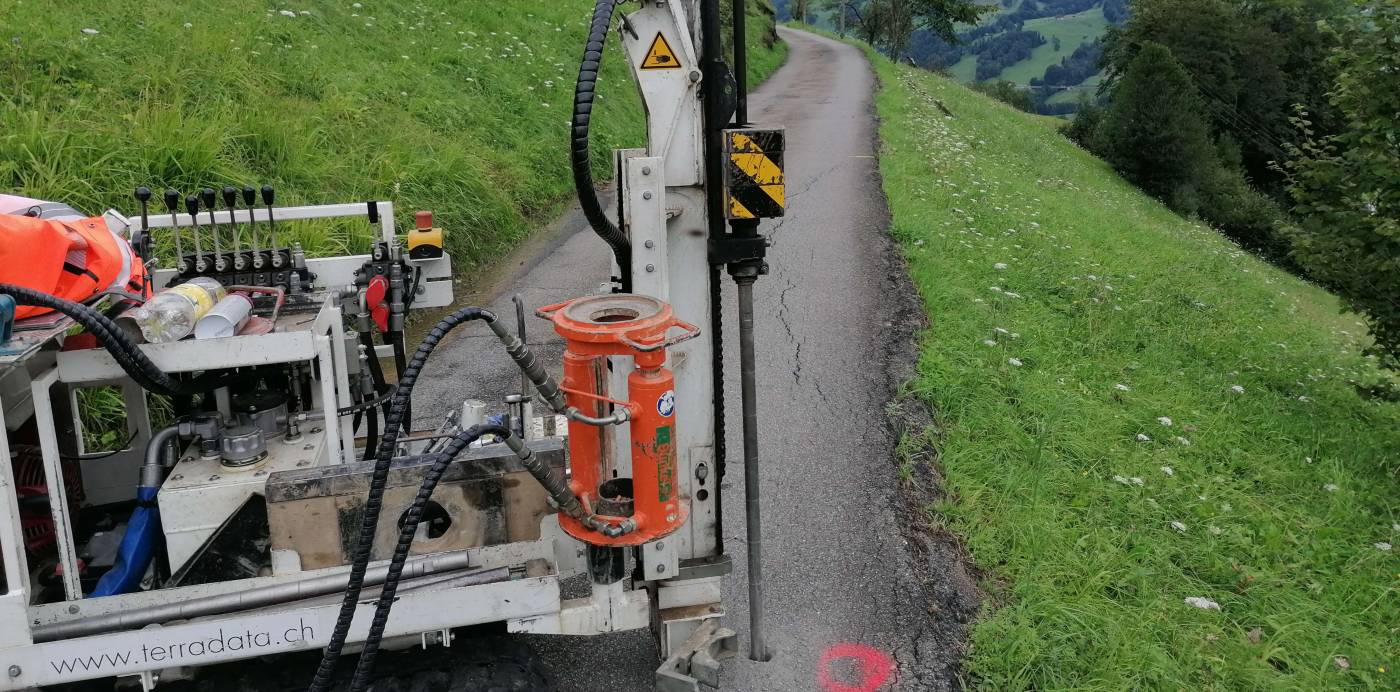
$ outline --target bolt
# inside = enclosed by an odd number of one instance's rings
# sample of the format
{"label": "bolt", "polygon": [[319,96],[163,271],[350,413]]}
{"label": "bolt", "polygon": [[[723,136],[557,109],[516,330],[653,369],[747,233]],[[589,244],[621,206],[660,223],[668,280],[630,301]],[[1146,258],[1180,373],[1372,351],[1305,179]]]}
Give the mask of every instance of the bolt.
{"label": "bolt", "polygon": [[313,427],[310,432],[313,434],[316,434],[322,432],[322,428],[318,427]]}
{"label": "bolt", "polygon": [[659,564],[655,567],[655,571],[659,574],[664,574],[667,570],[667,566],[664,564]]}
{"label": "bolt", "polygon": [[652,200],[653,196],[652,192],[648,191],[644,191],[641,197],[645,200]]}
{"label": "bolt", "polygon": [[647,240],[644,242],[644,246],[649,249],[655,248],[655,244],[653,240]]}
{"label": "bolt", "polygon": [[78,605],[74,604],[75,605],[69,605],[68,610],[69,614],[77,614],[80,610]]}
{"label": "bolt", "polygon": [[181,474],[176,474],[172,476],[171,476],[170,480],[173,481],[179,481],[183,479],[183,475]]}
{"label": "bolt", "polygon": [[651,264],[647,264],[645,268],[646,272],[650,273],[655,271],[655,266]]}
{"label": "bolt", "polygon": [[216,474],[212,474],[208,479],[210,481],[216,481],[220,479],[220,476]]}
{"label": "bolt", "polygon": [[695,474],[698,479],[704,481],[708,476],[708,466],[702,463],[698,465],[695,470]]}
{"label": "bolt", "polygon": [[697,70],[692,70],[689,75],[689,77],[692,83],[699,82],[702,76],[701,72]]}
{"label": "bolt", "polygon": [[8,669],[8,673],[10,678],[16,678],[20,676],[23,670],[17,665],[10,665]]}
{"label": "bolt", "polygon": [[649,166],[644,166],[641,171],[642,175],[646,176],[651,174],[652,170]]}
{"label": "bolt", "polygon": [[656,544],[655,549],[660,550],[664,549],[664,542],[660,541],[659,540]]}

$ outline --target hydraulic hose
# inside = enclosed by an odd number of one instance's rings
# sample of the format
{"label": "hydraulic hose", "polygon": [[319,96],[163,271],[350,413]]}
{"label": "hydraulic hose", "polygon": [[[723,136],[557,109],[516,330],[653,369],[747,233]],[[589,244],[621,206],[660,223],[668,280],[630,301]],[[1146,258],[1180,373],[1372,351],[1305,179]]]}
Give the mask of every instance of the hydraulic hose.
{"label": "hydraulic hose", "polygon": [[59,312],[72,319],[94,335],[127,374],[141,386],[151,392],[173,396],[206,392],[221,386],[219,377],[206,376],[183,382],[160,370],[125,332],[110,319],[92,307],[63,299],[30,288],[9,284],[0,284],[0,294],[9,295],[20,305],[45,307]]}
{"label": "hydraulic hose", "polygon": [[[367,414],[367,429],[364,461],[369,461],[373,459],[374,450],[377,449],[379,438],[378,422],[379,420],[379,411],[372,406],[366,409]],[[370,395],[365,402],[368,403],[373,400],[373,395]]]}
{"label": "hydraulic hose", "polygon": [[427,335],[398,380],[381,435],[363,515],[344,598],[333,633],[309,688],[309,692],[325,692],[330,686],[333,673],[354,615],[355,608],[361,593],[382,505],[383,494],[406,413],[407,405],[419,373],[441,340],[460,325],[473,320],[495,321],[495,314],[479,308],[465,307],[445,317]]}
{"label": "hydraulic hose", "polygon": [[127,528],[119,547],[116,560],[112,568],[104,574],[87,598],[94,598],[136,591],[156,554],[161,532],[160,514],[156,502],[159,488],[165,477],[165,459],[169,443],[179,438],[179,425],[173,425],[155,432],[148,444],[137,490],[137,505],[127,522]]}
{"label": "hydraulic hose", "polygon": [[484,436],[495,435],[502,437],[524,466],[547,490],[563,511],[592,527],[600,529],[607,526],[600,518],[585,511],[579,499],[570,491],[562,474],[556,473],[540,460],[528,446],[505,426],[488,424],[474,426],[455,435],[442,452],[432,457],[433,463],[424,476],[417,494],[401,522],[399,537],[377,600],[375,612],[349,687],[350,692],[363,692],[369,684],[377,654],[395,598],[403,570],[425,508],[435,489],[451,462],[472,443]]}
{"label": "hydraulic hose", "polygon": [[[406,405],[422,369],[437,346],[452,330],[469,321],[481,320],[486,322],[516,364],[530,379],[543,399],[556,411],[567,414],[576,410],[566,404],[563,392],[524,343],[489,310],[466,306],[447,316],[431,329],[406,367],[397,384],[381,436],[350,572],[337,622],[309,688],[309,692],[325,692],[330,686],[335,667],[344,645],[364,583],[388,477],[404,418]],[[565,479],[539,460],[525,444],[501,426],[477,426],[454,437],[453,443],[471,434],[485,434],[498,430],[526,468],[548,492],[561,511],[605,535],[620,536],[634,529],[633,525],[612,525],[586,510]]]}
{"label": "hydraulic hose", "polygon": [[[406,357],[403,332],[397,331],[386,334],[385,339],[392,347],[397,377],[402,378],[406,369]],[[405,409],[403,417],[405,425],[412,426],[411,396],[406,398],[404,405]]]}
{"label": "hydraulic hose", "polygon": [[376,603],[375,612],[349,687],[351,692],[362,692],[368,685],[384,630],[395,599],[402,572],[427,503],[449,464],[473,442],[487,434],[510,436],[509,430],[503,426],[491,425],[478,425],[461,432],[453,438],[442,453],[438,454],[423,478],[417,495],[400,522],[400,534]]}
{"label": "hydraulic hose", "polygon": [[606,215],[594,187],[591,167],[590,142],[590,124],[603,52],[612,17],[619,0],[596,0],[584,54],[580,66],[576,85],[571,134],[571,163],[576,192],[585,217],[592,228],[612,249],[620,270],[624,292],[630,291],[630,243],[627,237]]}
{"label": "hydraulic hose", "polygon": [[[382,392],[388,390],[387,382],[379,359],[376,354],[374,341],[370,331],[360,331],[359,336],[360,344],[365,348],[372,378],[377,392]],[[387,406],[385,404],[383,413],[387,414]],[[387,403],[387,399],[383,403]]]}

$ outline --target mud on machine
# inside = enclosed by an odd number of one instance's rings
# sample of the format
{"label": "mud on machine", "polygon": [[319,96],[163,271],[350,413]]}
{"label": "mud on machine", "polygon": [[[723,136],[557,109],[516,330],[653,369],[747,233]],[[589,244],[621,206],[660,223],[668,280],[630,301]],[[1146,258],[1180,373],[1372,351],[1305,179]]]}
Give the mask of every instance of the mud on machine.
{"label": "mud on machine", "polygon": [[[135,191],[139,212],[88,216],[59,203],[0,196],[0,231],[10,240],[49,242],[63,251],[0,274],[0,482],[4,488],[0,519],[0,689],[22,689],[98,678],[131,677],[148,689],[220,662],[321,650],[311,689],[363,689],[394,671],[374,670],[381,649],[450,644],[462,627],[501,622],[507,632],[581,636],[650,628],[659,646],[658,690],[719,686],[720,661],[739,650],[734,631],[724,626],[721,580],[732,568],[722,540],[721,481],[726,474],[722,275],[736,281],[750,604],[749,657],[764,660],[752,286],[767,270],[759,220],[783,214],[783,131],[748,126],[744,0],[733,0],[733,72],[724,56],[719,0],[597,0],[580,69],[570,135],[572,173],[588,223],[612,249],[611,280],[597,293],[537,309],[568,345],[562,363],[543,363],[523,341],[523,308],[511,320],[473,306],[453,310],[434,325],[411,354],[404,335],[409,311],[452,308],[451,259],[430,214],[420,212],[410,233],[399,234],[391,201],[278,207],[272,186]],[[463,405],[433,427],[413,426],[412,392],[436,348],[449,333],[470,322],[485,323],[523,375],[519,392],[462,392]],[[618,199],[615,223],[594,192],[588,130],[605,41],[619,38],[647,112],[647,147],[614,152]],[[316,257],[291,240],[305,224],[371,230],[364,254]],[[91,410],[105,400],[116,439],[99,435]],[[337,665],[347,652],[359,654],[354,668]]]}

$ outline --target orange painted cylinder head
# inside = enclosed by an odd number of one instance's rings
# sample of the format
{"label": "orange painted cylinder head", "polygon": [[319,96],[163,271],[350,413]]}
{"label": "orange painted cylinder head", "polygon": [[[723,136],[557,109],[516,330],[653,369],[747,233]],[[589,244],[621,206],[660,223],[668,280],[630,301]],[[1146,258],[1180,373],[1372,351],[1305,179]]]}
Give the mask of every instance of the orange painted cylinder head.
{"label": "orange painted cylinder head", "polygon": [[[571,486],[587,509],[611,524],[635,526],[629,533],[610,538],[561,513],[558,517],[564,531],[586,543],[603,546],[637,546],[670,534],[686,523],[689,503],[680,495],[676,446],[674,375],[665,365],[667,347],[698,335],[699,329],[676,318],[667,303],[641,295],[617,294],[587,297],[539,309],[538,314],[553,321],[557,332],[566,340],[563,387],[568,405],[590,417],[605,418],[620,408],[626,408],[632,448],[612,452],[630,455],[632,476],[619,478],[611,463],[612,457],[605,448],[609,437],[600,427],[571,420],[569,439]],[[626,393],[607,392],[606,356],[632,356],[637,367],[628,375]],[[686,333],[672,338],[668,333],[678,328]]]}

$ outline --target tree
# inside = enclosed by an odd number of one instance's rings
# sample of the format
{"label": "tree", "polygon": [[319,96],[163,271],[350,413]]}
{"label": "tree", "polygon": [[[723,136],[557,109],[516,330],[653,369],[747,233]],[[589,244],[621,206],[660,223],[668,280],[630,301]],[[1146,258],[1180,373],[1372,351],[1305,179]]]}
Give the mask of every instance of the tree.
{"label": "tree", "polygon": [[810,23],[809,18],[809,13],[811,0],[791,0],[791,10],[793,19],[805,25]]}
{"label": "tree", "polygon": [[1322,98],[1333,80],[1325,58],[1332,44],[1317,28],[1317,22],[1349,11],[1344,0],[1134,0],[1126,25],[1108,30],[1103,58],[1109,90],[1145,42],[1164,44],[1192,77],[1203,97],[1207,119],[1214,135],[1228,134],[1241,144],[1243,167],[1253,183],[1281,195],[1281,179],[1273,164],[1285,156],[1285,146],[1294,135],[1289,122],[1294,104],[1304,104],[1317,116],[1316,125],[1326,130],[1333,126]]}
{"label": "tree", "polygon": [[857,25],[860,20],[860,0],[821,0],[819,7],[828,12],[836,19],[838,35],[845,39],[848,31],[848,27]]}
{"label": "tree", "polygon": [[1337,134],[1317,137],[1305,115],[1297,120],[1307,138],[1286,166],[1293,209],[1300,220],[1294,239],[1294,255],[1311,273],[1339,293],[1348,307],[1366,314],[1377,351],[1386,367],[1400,368],[1400,50],[1396,44],[1400,31],[1400,7],[1386,0],[1368,0],[1357,13],[1331,24],[1341,46],[1329,61],[1339,74],[1328,98],[1345,123]]}
{"label": "tree", "polygon": [[1164,45],[1149,42],[1144,44],[1120,76],[1097,137],[1104,156],[1123,176],[1181,213],[1194,214],[1200,206],[1200,183],[1216,164],[1207,125],[1201,114],[1204,107],[1189,74]]}
{"label": "tree", "polygon": [[975,25],[984,14],[995,9],[995,5],[982,5],[973,0],[864,0],[864,2],[850,2],[846,6],[850,16],[856,21],[858,37],[883,51],[896,61],[902,61],[908,49],[910,38],[917,31],[925,31],[951,44],[959,41],[956,29],[959,24]]}

